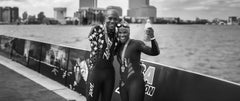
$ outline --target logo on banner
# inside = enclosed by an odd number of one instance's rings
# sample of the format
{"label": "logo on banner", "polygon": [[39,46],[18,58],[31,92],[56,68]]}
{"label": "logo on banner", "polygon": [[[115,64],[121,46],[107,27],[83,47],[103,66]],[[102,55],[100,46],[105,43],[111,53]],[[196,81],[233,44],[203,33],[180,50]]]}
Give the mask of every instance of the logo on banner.
{"label": "logo on banner", "polygon": [[[147,83],[145,86],[145,94],[149,96],[153,96],[153,95],[155,91],[155,86],[154,88],[153,83],[155,72],[155,67],[149,66],[146,70],[145,72],[144,70],[144,79]],[[143,65],[147,66],[144,64],[143,64]]]}
{"label": "logo on banner", "polygon": [[[156,88],[157,87],[153,86],[154,77],[155,73],[155,67],[149,66],[148,69],[146,65],[142,63],[141,65],[143,74],[144,74],[144,80],[145,80],[147,84],[145,86],[145,94],[149,96],[153,96]],[[116,93],[120,94],[119,89],[119,88],[118,86],[115,90]]]}
{"label": "logo on banner", "polygon": [[88,68],[86,62],[86,60],[82,60],[82,62],[79,58],[78,60],[77,58],[75,66],[73,67],[74,71],[75,77],[76,82],[78,83],[81,79],[82,78],[85,80],[83,81],[87,81],[88,72]]}

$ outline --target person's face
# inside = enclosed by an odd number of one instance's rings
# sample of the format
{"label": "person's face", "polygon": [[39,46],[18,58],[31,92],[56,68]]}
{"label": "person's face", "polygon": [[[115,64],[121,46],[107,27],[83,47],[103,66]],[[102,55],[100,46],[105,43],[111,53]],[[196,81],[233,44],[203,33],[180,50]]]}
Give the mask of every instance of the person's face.
{"label": "person's face", "polygon": [[129,38],[130,34],[129,28],[119,28],[118,33],[118,37],[120,42],[122,43],[126,43]]}
{"label": "person's face", "polygon": [[107,10],[106,19],[105,17],[106,26],[108,29],[113,30],[114,30],[116,25],[118,22],[119,17],[117,13],[118,12],[116,12],[112,10],[108,11]]}

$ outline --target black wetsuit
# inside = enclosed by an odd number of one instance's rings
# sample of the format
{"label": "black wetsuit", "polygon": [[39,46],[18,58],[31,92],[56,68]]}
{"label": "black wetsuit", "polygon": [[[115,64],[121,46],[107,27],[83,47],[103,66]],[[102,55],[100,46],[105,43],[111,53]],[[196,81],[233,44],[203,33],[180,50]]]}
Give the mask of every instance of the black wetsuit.
{"label": "black wetsuit", "polygon": [[100,93],[101,95],[101,101],[111,101],[111,98],[114,87],[115,77],[115,73],[114,68],[112,63],[113,59],[113,53],[115,48],[117,44],[117,40],[115,36],[115,33],[110,34],[112,33],[105,34],[107,33],[103,26],[96,26],[94,27],[93,27],[89,35],[90,44],[91,48],[90,54],[89,69],[88,81],[87,86],[87,101],[98,101]]}
{"label": "black wetsuit", "polygon": [[[121,78],[119,86],[120,86],[120,91],[121,101],[144,101],[145,87],[144,77],[143,75],[141,65],[140,67],[141,61],[140,63],[141,56],[141,52],[146,53],[144,54],[155,56],[153,55],[158,55],[160,52],[158,46],[158,45],[155,40],[153,40],[151,41],[152,45],[152,48],[148,46],[145,45],[142,41],[130,39],[129,42],[126,42],[127,46],[119,44],[120,49],[119,47],[117,54],[118,60],[120,64],[120,76]],[[126,47],[125,51],[125,55],[124,52],[124,46]]]}

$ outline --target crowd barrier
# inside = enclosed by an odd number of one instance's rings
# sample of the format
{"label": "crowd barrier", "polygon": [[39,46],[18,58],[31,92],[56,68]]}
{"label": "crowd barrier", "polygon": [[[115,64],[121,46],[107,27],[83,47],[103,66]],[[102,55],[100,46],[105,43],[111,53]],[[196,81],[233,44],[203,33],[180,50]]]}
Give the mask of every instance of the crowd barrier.
{"label": "crowd barrier", "polygon": [[[85,96],[86,96],[86,84],[88,72],[88,67],[87,62],[89,58],[89,51],[85,50],[79,49],[58,45],[51,44],[37,41],[0,35],[0,55],[13,60],[54,80]],[[145,101],[240,101],[240,85],[236,83],[202,74],[184,70],[147,61],[143,60],[142,61],[145,66],[144,74],[144,78],[147,83],[145,86]],[[120,101],[119,90],[118,86],[119,76],[119,70],[118,68],[119,64],[114,60],[114,65],[116,72],[116,77],[115,88],[113,94],[112,101]]]}

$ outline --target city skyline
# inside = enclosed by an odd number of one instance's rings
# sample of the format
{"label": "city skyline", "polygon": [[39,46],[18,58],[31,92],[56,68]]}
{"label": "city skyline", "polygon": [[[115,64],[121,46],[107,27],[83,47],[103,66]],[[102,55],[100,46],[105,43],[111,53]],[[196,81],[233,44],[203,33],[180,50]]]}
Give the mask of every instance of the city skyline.
{"label": "city skyline", "polygon": [[[240,0],[226,0],[228,1],[222,0],[150,0],[150,5],[155,6],[157,9],[157,17],[180,17],[181,19],[188,20],[193,20],[197,17],[201,18],[210,19],[218,18],[222,19],[226,19],[230,16],[236,16],[240,17]],[[67,7],[67,16],[72,17],[75,11],[76,12],[79,8],[79,0],[27,0],[1,0],[0,2],[0,6],[8,6],[12,7],[15,6],[19,7],[19,16],[22,17],[22,12],[27,11],[29,15],[36,15],[40,12],[43,11],[47,17],[53,17],[54,13],[53,8],[56,7]],[[128,4],[128,0],[98,0],[98,2],[97,6],[101,8],[105,8],[112,5],[115,6],[120,6],[123,10],[123,15],[127,15]]]}

